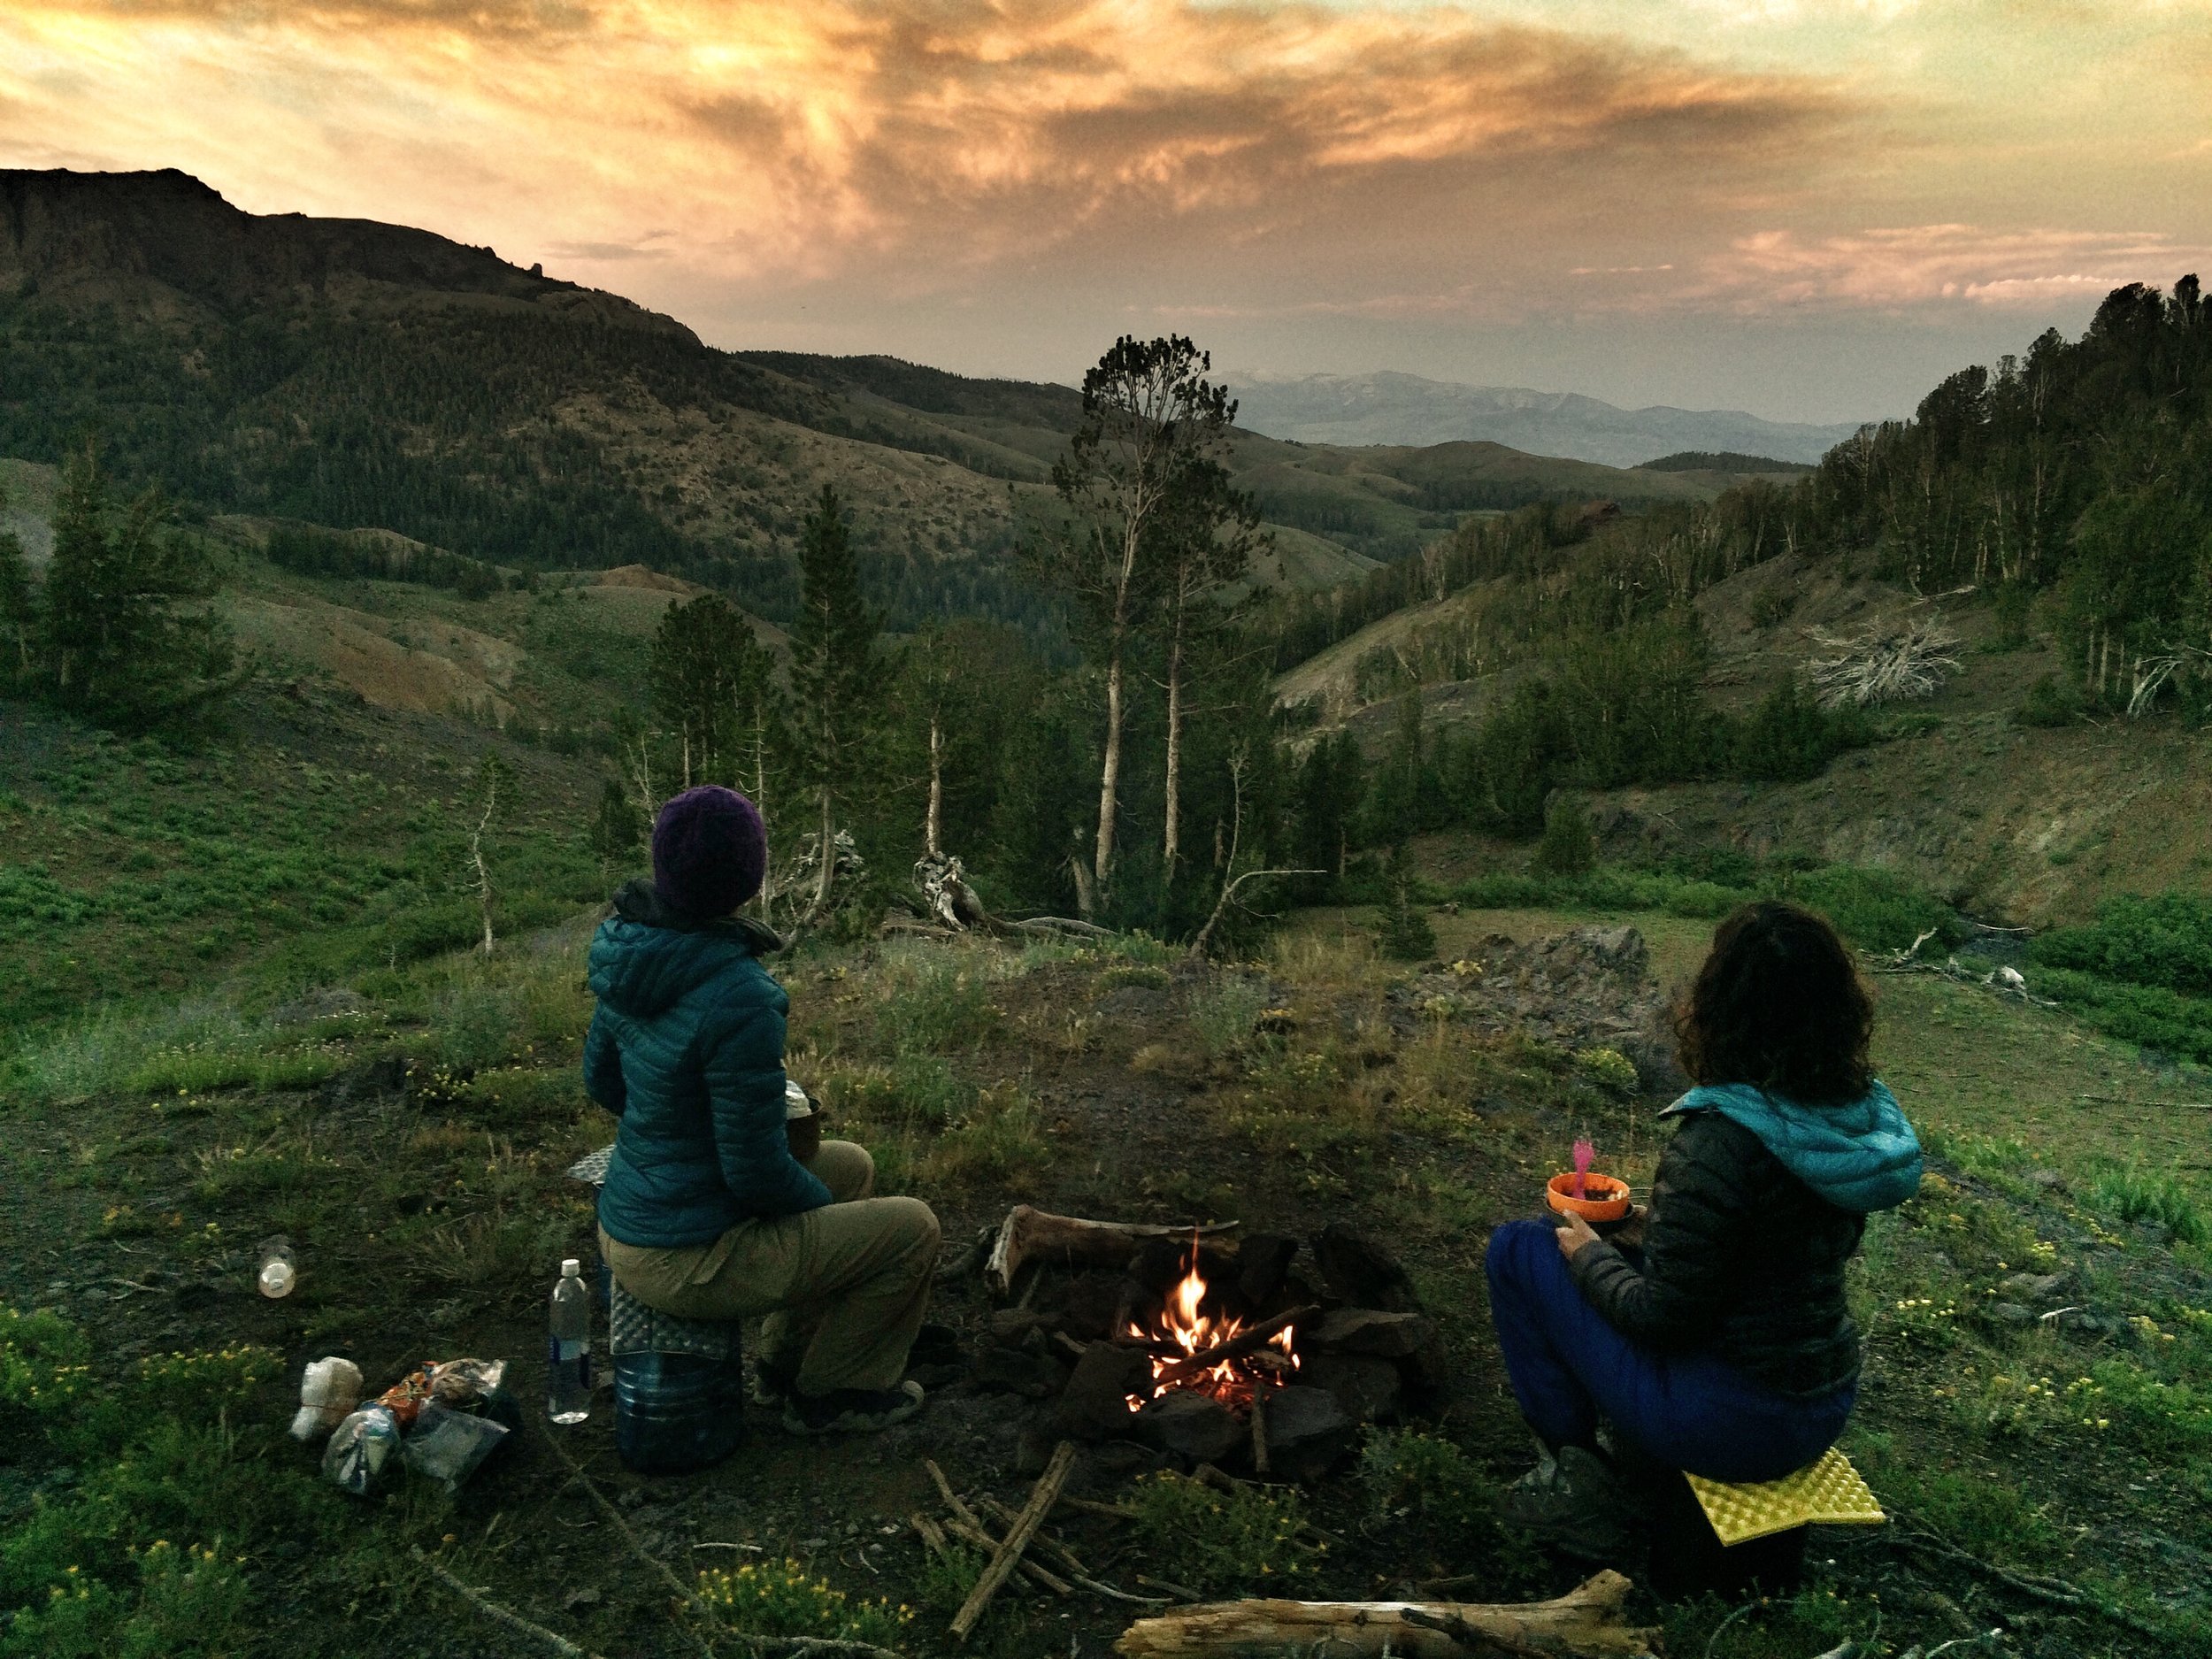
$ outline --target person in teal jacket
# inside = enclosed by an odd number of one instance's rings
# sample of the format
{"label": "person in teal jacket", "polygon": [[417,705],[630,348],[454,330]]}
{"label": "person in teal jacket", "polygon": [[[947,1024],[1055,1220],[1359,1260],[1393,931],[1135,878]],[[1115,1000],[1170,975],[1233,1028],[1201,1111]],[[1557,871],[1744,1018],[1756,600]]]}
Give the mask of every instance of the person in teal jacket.
{"label": "person in teal jacket", "polygon": [[674,796],[657,814],[652,838],[654,877],[625,885],[588,951],[588,985],[598,1002],[583,1050],[586,1092],[620,1121],[598,1209],[601,1250],[618,1282],[648,1305],[683,1317],[723,1320],[764,1315],[756,1397],[782,1406],[785,1427],[798,1434],[880,1428],[918,1411],[924,1391],[902,1375],[925,1313],[940,1240],[936,1218],[918,1199],[874,1197],[872,1160],[857,1144],[826,1141],[804,1161],[793,1154],[787,1126],[784,1048],[788,998],[762,962],[783,946],[772,930],[736,912],[758,892],[767,862],[764,826],[752,803],[733,790],[706,785]]}

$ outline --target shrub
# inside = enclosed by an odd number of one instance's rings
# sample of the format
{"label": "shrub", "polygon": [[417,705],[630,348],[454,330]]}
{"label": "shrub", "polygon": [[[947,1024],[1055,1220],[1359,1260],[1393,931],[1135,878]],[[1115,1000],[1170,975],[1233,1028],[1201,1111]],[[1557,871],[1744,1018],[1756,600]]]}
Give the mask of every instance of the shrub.
{"label": "shrub", "polygon": [[2020,725],[2039,728],[2054,728],[2071,725],[2082,709],[2080,701],[2071,687],[2050,673],[2045,673],[2030,686],[2014,718]]}
{"label": "shrub", "polygon": [[901,965],[882,1008],[880,1022],[895,1055],[932,1054],[975,1047],[990,1032],[997,1018],[984,976],[972,964],[933,952],[927,956],[910,954]]}
{"label": "shrub", "polygon": [[1732,747],[1736,770],[1745,778],[1781,782],[1802,781],[1818,776],[1839,753],[1867,741],[1864,715],[1825,709],[1793,677],[1771,691],[1755,711],[1737,728]]}
{"label": "shrub", "polygon": [[2212,899],[2170,893],[2155,898],[2124,896],[2103,904],[2093,925],[2053,930],[2033,940],[2029,949],[2032,962],[2130,983],[2161,987],[2186,995],[2212,995]]}
{"label": "shrub", "polygon": [[898,1640],[914,1617],[911,1607],[892,1604],[887,1598],[855,1599],[831,1586],[827,1579],[813,1577],[797,1562],[787,1559],[779,1564],[747,1563],[732,1570],[709,1570],[700,1573],[698,1600],[737,1631],[757,1636],[808,1638],[825,1642],[864,1642],[880,1646]]}
{"label": "shrub", "polygon": [[1598,1047],[1578,1050],[1574,1056],[1577,1069],[1582,1077],[1597,1087],[1624,1096],[1634,1093],[1640,1087],[1640,1079],[1634,1064],[1617,1050],[1610,1048]]}
{"label": "shrub", "polygon": [[1268,993],[1265,983],[1240,974],[1225,976],[1214,984],[1191,995],[1186,1014],[1207,1057],[1216,1059],[1236,1051],[1252,1038],[1257,1020],[1267,1009]]}
{"label": "shrub", "polygon": [[2033,988],[2054,998],[2094,1030],[2148,1048],[2212,1064],[2212,998],[2185,996],[2162,987],[2116,983],[2085,973],[2047,967],[2036,975]]}
{"label": "shrub", "polygon": [[1865,949],[1901,949],[1909,947],[1924,933],[1932,930],[1938,943],[1953,948],[1964,941],[1967,933],[1955,910],[1902,878],[1886,871],[1836,865],[1786,876],[1778,886],[1779,895],[1824,915],[1845,937]]}
{"label": "shrub", "polygon": [[1531,861],[1532,871],[1540,875],[1565,877],[1588,874],[1597,864],[1597,849],[1594,830],[1586,808],[1579,801],[1563,798],[1554,801],[1546,811],[1542,835]]}
{"label": "shrub", "polygon": [[1225,1494],[1198,1479],[1167,1470],[1139,1479],[1133,1494],[1139,1527],[1149,1544],[1173,1561],[1175,1576],[1202,1588],[1289,1583],[1312,1576],[1317,1570],[1310,1556],[1325,1549],[1325,1545],[1304,1546],[1298,1536],[1304,1521],[1303,1502],[1295,1492],[1248,1486]]}
{"label": "shrub", "polygon": [[2163,1229],[2170,1240],[2200,1245],[2212,1239],[2212,1227],[2194,1197],[2170,1176],[2147,1174],[2139,1171],[2114,1171],[2099,1177],[2090,1193],[2091,1202],[2099,1210],[2131,1225],[2150,1224]]}

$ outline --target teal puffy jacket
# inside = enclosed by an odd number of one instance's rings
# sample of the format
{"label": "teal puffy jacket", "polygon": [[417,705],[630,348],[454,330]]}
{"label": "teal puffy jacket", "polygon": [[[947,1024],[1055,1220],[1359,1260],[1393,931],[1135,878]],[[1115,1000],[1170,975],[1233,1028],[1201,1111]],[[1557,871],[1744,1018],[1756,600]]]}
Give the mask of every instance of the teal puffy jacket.
{"label": "teal puffy jacket", "polygon": [[710,1242],[741,1221],[798,1213],[832,1202],[825,1184],[791,1156],[787,1140],[783,1059],[787,997],[758,958],[781,944],[769,930],[745,920],[680,926],[662,909],[649,882],[638,879],[617,895],[617,914],[600,926],[588,953],[588,985],[599,1002],[583,1048],[586,1093],[621,1120],[598,1205],[599,1223],[615,1240],[643,1248],[680,1248]]}

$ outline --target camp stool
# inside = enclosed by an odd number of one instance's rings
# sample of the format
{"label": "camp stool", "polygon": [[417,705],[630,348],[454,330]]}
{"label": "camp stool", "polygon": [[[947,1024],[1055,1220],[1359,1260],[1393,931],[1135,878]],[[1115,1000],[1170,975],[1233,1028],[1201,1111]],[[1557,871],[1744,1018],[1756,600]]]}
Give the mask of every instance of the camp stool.
{"label": "camp stool", "polygon": [[[681,1473],[703,1470],[727,1459],[742,1441],[745,1398],[741,1325],[736,1321],[687,1320],[651,1308],[624,1289],[602,1264],[601,1281],[607,1310],[614,1387],[616,1448],[623,1465],[639,1474]],[[572,1178],[595,1188],[603,1185],[612,1146],[586,1156],[565,1172]]]}
{"label": "camp stool", "polygon": [[1655,1590],[1671,1598],[1708,1590],[1726,1595],[1756,1583],[1770,1593],[1791,1590],[1801,1578],[1808,1525],[1879,1525],[1887,1519],[1872,1494],[1841,1449],[1832,1447],[1816,1461],[1779,1480],[1760,1483],[1726,1483],[1680,1473],[1662,1486],[1655,1517],[1650,1578]]}
{"label": "camp stool", "polygon": [[610,1290],[610,1341],[614,1384],[616,1448],[623,1465],[638,1474],[672,1474],[703,1470],[727,1459],[743,1441],[745,1395],[740,1322],[685,1319],[649,1308],[614,1280]]}

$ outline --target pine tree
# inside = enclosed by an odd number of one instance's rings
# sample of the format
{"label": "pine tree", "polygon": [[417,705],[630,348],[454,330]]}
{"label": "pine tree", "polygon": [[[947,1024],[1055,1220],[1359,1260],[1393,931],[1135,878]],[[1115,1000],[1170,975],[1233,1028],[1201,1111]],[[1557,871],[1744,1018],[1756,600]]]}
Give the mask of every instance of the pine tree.
{"label": "pine tree", "polygon": [[1386,956],[1396,960],[1418,961],[1432,956],[1436,949],[1435,934],[1425,911],[1417,902],[1414,892],[1415,878],[1407,848],[1402,842],[1394,849],[1386,873],[1386,903],[1378,915],[1376,925],[1378,943]]}
{"label": "pine tree", "polygon": [[[33,587],[26,552],[13,531],[0,530],[0,686],[27,686],[32,677],[40,621],[36,595]],[[7,505],[4,490],[0,488],[0,511]]]}
{"label": "pine tree", "polygon": [[156,718],[219,691],[231,656],[211,616],[179,610],[176,601],[203,596],[212,588],[211,572],[196,542],[165,532],[165,508],[151,490],[134,502],[118,526],[110,526],[104,480],[88,444],[65,464],[53,521],[54,546],[45,586],[42,634],[45,674],[57,701],[99,718],[135,723]]}
{"label": "pine tree", "polygon": [[611,777],[604,781],[600,803],[590,829],[590,846],[603,868],[610,872],[634,861],[643,839],[642,817],[620,780]]}
{"label": "pine tree", "polygon": [[1597,849],[1594,830],[1587,810],[1579,801],[1562,796],[1552,803],[1547,811],[1543,833],[1532,861],[1532,868],[1539,873],[1559,877],[1571,877],[1590,873],[1597,864]]}
{"label": "pine tree", "polygon": [[648,673],[649,695],[655,715],[677,738],[682,787],[707,781],[757,786],[758,753],[763,726],[772,724],[772,662],[745,616],[720,595],[710,593],[665,611],[656,634]]}
{"label": "pine tree", "polygon": [[800,551],[801,608],[792,635],[795,769],[813,795],[818,818],[818,879],[811,909],[818,913],[829,902],[835,863],[836,815],[860,787],[869,764],[880,708],[879,618],[867,606],[861,589],[842,502],[833,485],[825,484],[815,509],[803,522]]}

